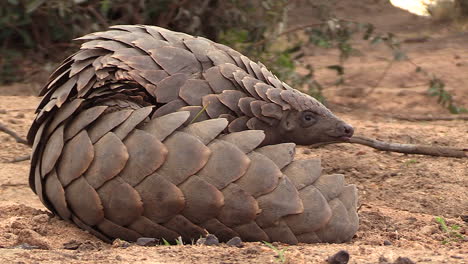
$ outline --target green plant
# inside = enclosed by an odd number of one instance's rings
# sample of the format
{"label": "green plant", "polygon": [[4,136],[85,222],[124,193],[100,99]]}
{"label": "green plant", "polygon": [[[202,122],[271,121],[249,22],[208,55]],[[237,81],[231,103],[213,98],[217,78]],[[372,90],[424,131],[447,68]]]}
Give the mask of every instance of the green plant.
{"label": "green plant", "polygon": [[410,165],[419,163],[420,162],[415,159],[410,159],[408,160],[407,160],[403,163],[407,166],[408,166]]}
{"label": "green plant", "polygon": [[262,242],[268,247],[272,249],[277,254],[276,259],[277,262],[281,263],[285,263],[286,261],[285,252],[287,249],[288,248],[279,249],[274,246],[270,243],[265,241]]}
{"label": "green plant", "polygon": [[177,243],[175,244],[180,246],[184,245],[183,241],[181,236],[180,236],[174,241]]}
{"label": "green plant", "polygon": [[442,241],[442,244],[448,244],[452,242],[458,242],[464,240],[464,236],[460,233],[460,226],[456,225],[447,226],[445,219],[441,217],[435,217],[435,221],[439,224],[440,228],[445,234],[446,238]]}
{"label": "green plant", "polygon": [[165,246],[170,246],[171,245],[166,239],[162,238],[163,244]]}
{"label": "green plant", "polygon": [[453,100],[453,96],[446,90],[445,89],[445,83],[440,79],[436,77],[433,77],[430,81],[428,92],[429,96],[437,97],[438,103],[447,108],[451,113],[455,114],[464,113],[468,112],[468,109],[455,105],[454,101]]}

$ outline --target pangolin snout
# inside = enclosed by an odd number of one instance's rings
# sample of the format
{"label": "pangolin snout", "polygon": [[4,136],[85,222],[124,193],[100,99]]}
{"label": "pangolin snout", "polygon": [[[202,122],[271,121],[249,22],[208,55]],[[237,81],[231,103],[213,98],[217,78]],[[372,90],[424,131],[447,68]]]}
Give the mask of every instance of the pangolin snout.
{"label": "pangolin snout", "polygon": [[347,140],[348,139],[352,137],[354,133],[354,128],[350,125],[346,123],[342,122],[344,123],[340,123],[337,128],[339,136],[339,138]]}

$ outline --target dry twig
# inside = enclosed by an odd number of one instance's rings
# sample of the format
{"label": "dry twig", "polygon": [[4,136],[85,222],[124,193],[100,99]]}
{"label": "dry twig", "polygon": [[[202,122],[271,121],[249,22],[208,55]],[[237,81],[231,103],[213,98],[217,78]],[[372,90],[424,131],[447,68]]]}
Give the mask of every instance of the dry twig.
{"label": "dry twig", "polygon": [[373,139],[365,137],[357,136],[353,136],[349,141],[343,142],[334,142],[320,143],[309,146],[312,148],[330,144],[343,143],[352,143],[359,144],[371,147],[379,150],[395,152],[409,154],[416,154],[445,157],[466,158],[468,157],[468,148],[464,149],[460,149],[440,146],[432,146],[412,144],[406,144],[386,142]]}
{"label": "dry twig", "polygon": [[0,123],[0,131],[1,131],[9,135],[15,139],[17,143],[19,143],[24,144],[29,146],[27,140],[21,137],[13,131],[8,128],[4,125]]}
{"label": "dry twig", "polygon": [[408,121],[445,121],[464,120],[468,120],[468,116],[466,115],[447,115],[445,116],[391,116],[391,118]]}

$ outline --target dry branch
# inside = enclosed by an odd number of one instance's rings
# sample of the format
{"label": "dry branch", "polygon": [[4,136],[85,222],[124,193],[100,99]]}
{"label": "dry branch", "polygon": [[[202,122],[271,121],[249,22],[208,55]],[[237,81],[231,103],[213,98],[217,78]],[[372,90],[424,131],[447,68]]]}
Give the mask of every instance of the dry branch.
{"label": "dry branch", "polygon": [[350,143],[359,144],[371,147],[379,150],[395,152],[409,154],[417,154],[434,156],[449,157],[464,158],[468,157],[467,152],[468,152],[468,148],[464,149],[460,149],[440,146],[432,146],[412,144],[391,143],[365,137],[359,136],[353,136],[349,141],[343,142],[333,142],[314,144],[309,147],[313,148],[329,144],[344,143]]}
{"label": "dry branch", "polygon": [[391,118],[407,121],[445,121],[464,120],[468,120],[468,115],[448,115],[444,116],[391,116]]}
{"label": "dry branch", "polygon": [[21,137],[13,131],[8,128],[4,125],[0,123],[0,131],[1,131],[9,135],[15,139],[17,143],[19,143],[24,144],[29,146],[27,140]]}

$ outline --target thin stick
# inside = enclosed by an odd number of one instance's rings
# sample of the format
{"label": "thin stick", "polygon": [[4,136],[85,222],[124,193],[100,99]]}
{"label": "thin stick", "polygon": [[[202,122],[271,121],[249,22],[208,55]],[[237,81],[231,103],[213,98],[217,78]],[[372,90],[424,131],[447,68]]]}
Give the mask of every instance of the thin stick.
{"label": "thin stick", "polygon": [[432,146],[411,144],[391,143],[365,137],[359,136],[354,136],[348,141],[319,143],[309,146],[312,148],[330,144],[343,143],[350,143],[359,144],[371,147],[379,150],[395,152],[409,154],[416,154],[445,157],[466,158],[468,157],[468,148],[463,149],[459,149],[447,147],[439,146]]}
{"label": "thin stick", "polygon": [[400,120],[411,121],[445,121],[464,120],[468,120],[468,116],[466,115],[450,115],[445,116],[389,116],[389,117]]}
{"label": "thin stick", "polygon": [[0,123],[0,131],[1,131],[9,135],[15,139],[17,143],[19,143],[23,144],[28,145],[28,141],[21,137],[13,131],[8,128],[4,125]]}

